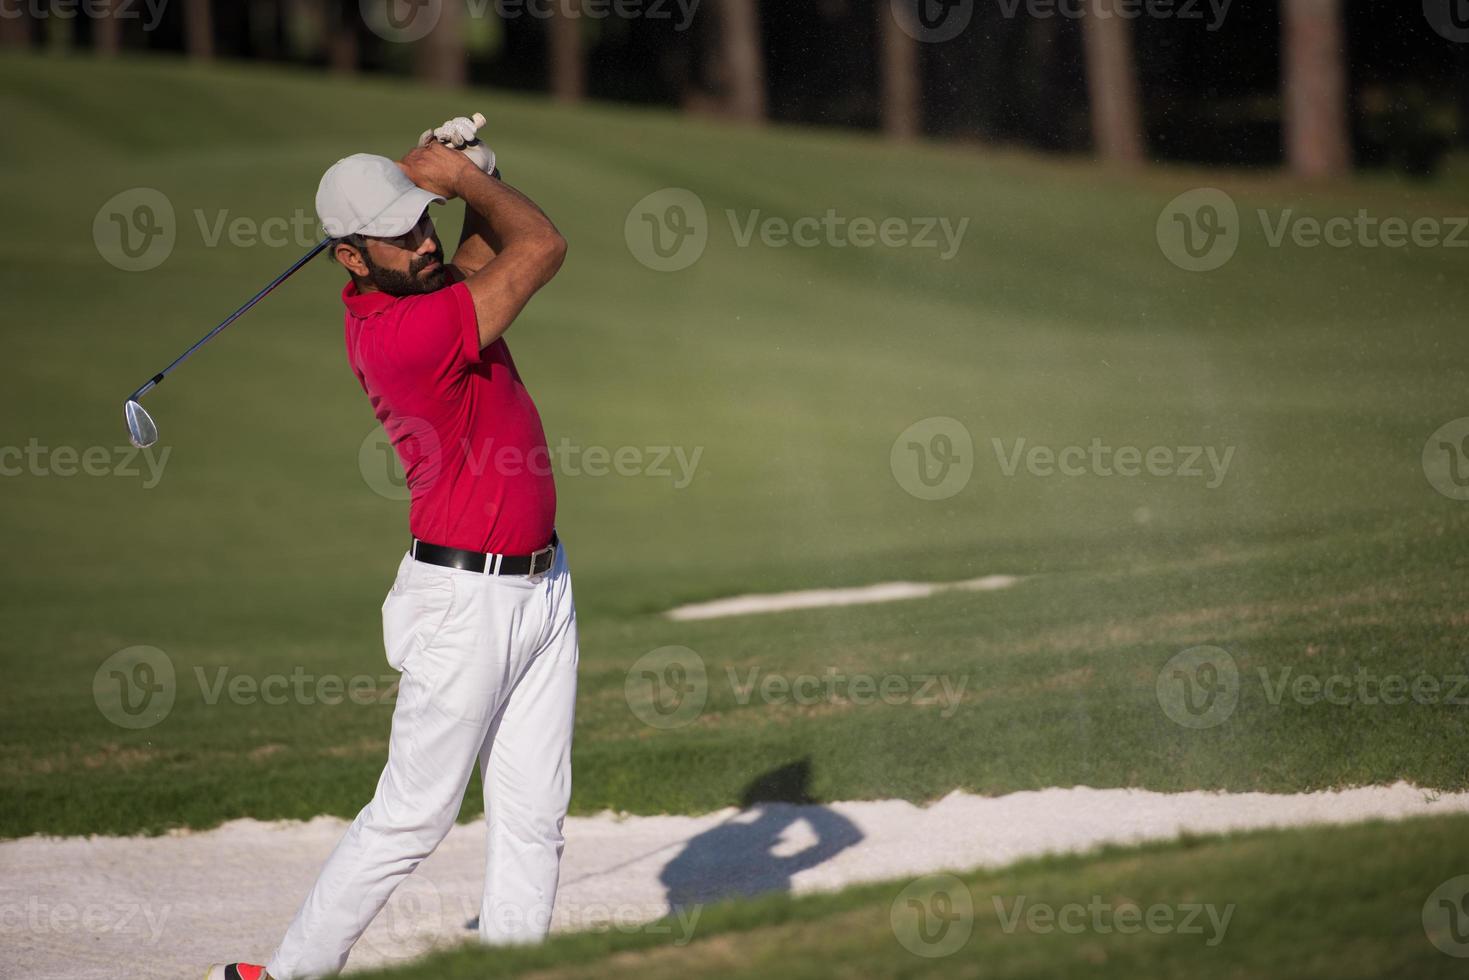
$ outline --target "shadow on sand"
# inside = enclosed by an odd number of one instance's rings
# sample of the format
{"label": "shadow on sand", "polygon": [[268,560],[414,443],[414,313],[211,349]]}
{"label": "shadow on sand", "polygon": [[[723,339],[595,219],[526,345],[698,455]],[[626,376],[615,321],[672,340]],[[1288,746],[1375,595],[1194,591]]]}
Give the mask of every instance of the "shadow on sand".
{"label": "shadow on sand", "polygon": [[765,773],[750,783],[742,795],[740,812],[713,828],[690,839],[659,875],[672,911],[727,898],[790,890],[793,876],[821,864],[864,839],[859,829],[840,814],[821,806],[809,794],[811,763],[807,758]]}
{"label": "shadow on sand", "polygon": [[[671,913],[728,898],[790,890],[794,874],[817,866],[864,839],[860,830],[845,817],[818,804],[809,791],[811,760],[802,759],[765,773],[749,783],[742,793],[739,811],[716,826],[688,840],[659,873]],[[653,855],[634,857],[615,868],[603,870],[574,880],[583,881]],[[466,923],[466,930],[478,929],[477,916]]]}

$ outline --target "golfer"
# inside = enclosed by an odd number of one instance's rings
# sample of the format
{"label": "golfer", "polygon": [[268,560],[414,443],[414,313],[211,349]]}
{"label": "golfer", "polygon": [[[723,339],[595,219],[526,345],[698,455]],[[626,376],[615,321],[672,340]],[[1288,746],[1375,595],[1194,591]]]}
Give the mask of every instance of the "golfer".
{"label": "golfer", "polygon": [[[571,780],[570,765],[578,651],[577,627],[567,559],[554,531],[556,496],[541,420],[502,336],[536,292],[549,282],[562,264],[567,245],[552,223],[528,198],[497,179],[493,154],[476,141],[473,153],[457,151],[428,135],[399,162],[362,153],[337,162],[323,177],[316,201],[320,219],[336,240],[329,251],[351,277],[343,293],[347,358],[403,463],[411,493],[411,542],[382,610],[387,661],[402,673],[385,768],[371,802],[359,813],[329,858],[267,965],[217,964],[208,975],[219,980],[289,980],[335,974],[398,884],[435,850],[454,824],[473,766],[481,771],[489,842],[479,933],[486,944],[535,942],[547,934],[556,893]],[[458,197],[466,203],[464,234],[448,264],[426,208]],[[457,146],[477,140],[474,123],[461,117],[444,125]]]}

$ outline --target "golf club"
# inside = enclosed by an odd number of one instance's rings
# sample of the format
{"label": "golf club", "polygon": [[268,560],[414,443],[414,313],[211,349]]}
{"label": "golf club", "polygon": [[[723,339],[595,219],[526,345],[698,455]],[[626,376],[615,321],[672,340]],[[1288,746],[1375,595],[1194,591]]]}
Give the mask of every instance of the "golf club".
{"label": "golf club", "polygon": [[131,443],[138,448],[148,448],[157,442],[158,432],[155,422],[141,404],[141,398],[162,382],[167,376],[201,348],[234,322],[326,248],[333,239],[328,237],[314,246],[307,253],[166,367],[156,374],[129,396],[125,404],[125,416]]}

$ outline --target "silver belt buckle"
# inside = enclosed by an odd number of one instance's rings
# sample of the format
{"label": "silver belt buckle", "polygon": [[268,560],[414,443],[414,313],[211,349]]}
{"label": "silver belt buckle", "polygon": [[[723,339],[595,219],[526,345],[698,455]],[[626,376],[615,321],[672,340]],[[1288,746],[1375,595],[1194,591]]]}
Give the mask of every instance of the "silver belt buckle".
{"label": "silver belt buckle", "polygon": [[[530,570],[529,575],[535,576],[549,571],[554,563],[555,544],[549,544],[545,547],[531,554]],[[541,557],[545,555],[545,564],[542,568],[540,563]]]}

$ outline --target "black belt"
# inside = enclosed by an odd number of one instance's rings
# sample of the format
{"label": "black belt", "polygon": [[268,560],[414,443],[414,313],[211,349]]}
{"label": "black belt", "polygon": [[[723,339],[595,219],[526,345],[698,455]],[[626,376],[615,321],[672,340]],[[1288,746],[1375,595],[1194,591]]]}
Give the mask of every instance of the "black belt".
{"label": "black belt", "polygon": [[469,571],[481,574],[511,576],[531,576],[546,573],[553,567],[559,540],[554,530],[549,545],[529,555],[506,555],[488,554],[431,544],[417,539],[412,539],[410,554],[417,561],[437,566]]}

